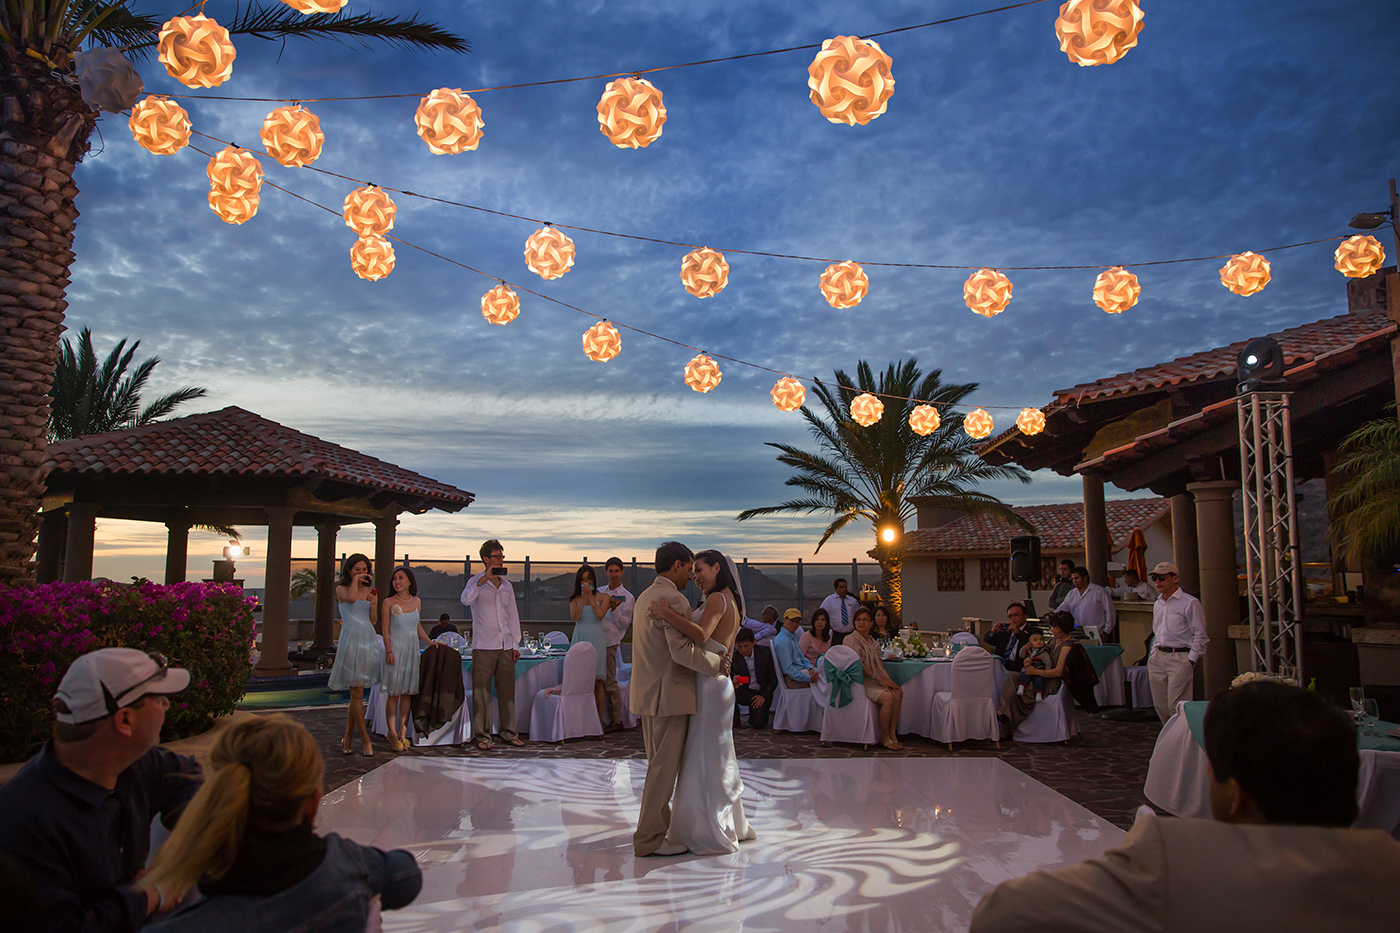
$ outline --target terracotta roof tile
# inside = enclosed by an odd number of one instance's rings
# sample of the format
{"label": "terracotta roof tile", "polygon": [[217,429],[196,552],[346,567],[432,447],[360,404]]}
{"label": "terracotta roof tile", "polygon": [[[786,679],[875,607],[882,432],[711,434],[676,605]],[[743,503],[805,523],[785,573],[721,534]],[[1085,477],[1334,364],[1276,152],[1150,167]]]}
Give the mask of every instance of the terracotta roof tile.
{"label": "terracotta roof tile", "polygon": [[[965,516],[938,528],[916,530],[905,534],[905,556],[969,553],[1007,552],[1011,536],[1027,533],[1013,527],[1000,517],[982,514]],[[1013,511],[1033,525],[1041,539],[1042,552],[1082,552],[1084,545],[1083,503],[1060,504],[1014,507]],[[1111,547],[1115,551],[1126,546],[1134,528],[1146,529],[1169,511],[1169,499],[1154,497],[1138,499],[1107,501],[1106,508]]]}

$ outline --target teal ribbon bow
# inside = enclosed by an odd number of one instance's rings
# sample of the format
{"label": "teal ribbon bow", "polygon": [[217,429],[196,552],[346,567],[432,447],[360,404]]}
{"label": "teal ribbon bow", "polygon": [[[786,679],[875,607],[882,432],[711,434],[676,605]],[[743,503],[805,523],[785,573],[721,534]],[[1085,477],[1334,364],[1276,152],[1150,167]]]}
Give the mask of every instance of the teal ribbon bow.
{"label": "teal ribbon bow", "polygon": [[852,701],[851,684],[863,684],[863,672],[861,663],[858,659],[845,668],[840,670],[830,662],[823,659],[824,671],[830,687],[829,705],[839,709]]}

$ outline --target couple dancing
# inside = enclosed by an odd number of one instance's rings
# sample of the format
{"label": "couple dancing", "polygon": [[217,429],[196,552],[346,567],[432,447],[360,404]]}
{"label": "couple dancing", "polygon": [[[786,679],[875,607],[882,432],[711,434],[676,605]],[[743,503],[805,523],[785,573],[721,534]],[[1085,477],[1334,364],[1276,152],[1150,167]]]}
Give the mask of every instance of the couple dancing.
{"label": "couple dancing", "polygon": [[[684,544],[666,541],[656,551],[657,580],[635,600],[630,707],[641,721],[648,765],[633,845],[636,856],[734,853],[740,842],[756,838],[742,811],[742,784],[731,733],[736,701],[728,673],[729,659],[743,617],[743,598],[734,563],[715,549],[693,554]],[[693,615],[682,591],[693,575],[706,598]]]}

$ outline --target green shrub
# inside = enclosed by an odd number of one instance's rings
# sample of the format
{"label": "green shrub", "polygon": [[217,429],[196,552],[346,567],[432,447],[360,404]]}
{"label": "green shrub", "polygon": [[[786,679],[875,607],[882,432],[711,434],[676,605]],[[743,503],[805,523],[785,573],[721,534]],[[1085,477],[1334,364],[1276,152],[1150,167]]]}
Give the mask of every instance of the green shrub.
{"label": "green shrub", "polygon": [[51,700],[67,667],[80,655],[102,647],[128,647],[165,654],[170,664],[191,671],[190,688],[171,698],[162,739],[180,738],[206,730],[218,716],[230,713],[243,693],[251,670],[250,651],[253,641],[253,599],[232,585],[192,583],[158,585],[143,581],[133,585],[83,582],[0,589],[0,761],[18,761],[33,755],[52,729]]}

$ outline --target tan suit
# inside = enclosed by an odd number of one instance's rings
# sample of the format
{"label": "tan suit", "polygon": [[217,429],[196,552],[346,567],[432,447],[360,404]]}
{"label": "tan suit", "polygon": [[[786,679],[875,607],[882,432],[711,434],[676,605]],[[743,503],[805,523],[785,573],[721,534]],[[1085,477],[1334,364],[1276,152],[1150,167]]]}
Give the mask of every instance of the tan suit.
{"label": "tan suit", "polygon": [[1073,868],[1036,872],[1000,885],[983,899],[973,915],[969,933],[1015,933],[1019,931],[1176,931],[1238,933],[1249,930],[1288,931],[1373,931],[1396,928],[1393,888],[1400,875],[1400,843],[1381,831],[1281,825],[1246,826],[1201,819],[1160,818],[1144,807],[1122,845]]}
{"label": "tan suit", "polygon": [[632,712],[640,717],[648,763],[634,845],[636,856],[651,855],[664,841],[670,826],[670,807],[688,731],[689,718],[696,710],[695,672],[716,675],[722,671],[723,657],[705,652],[664,621],[650,619],[650,607],[654,601],[663,601],[679,614],[688,616],[691,610],[685,598],[672,582],[661,576],[637,598],[633,615],[633,663],[629,702]]}

